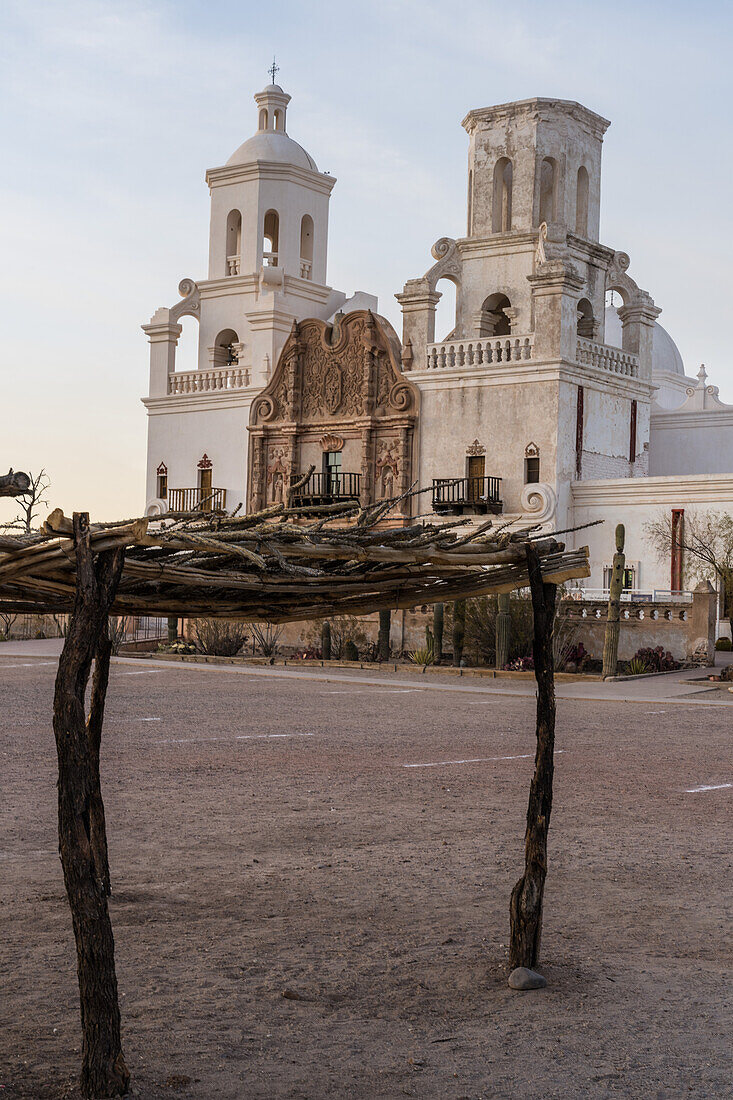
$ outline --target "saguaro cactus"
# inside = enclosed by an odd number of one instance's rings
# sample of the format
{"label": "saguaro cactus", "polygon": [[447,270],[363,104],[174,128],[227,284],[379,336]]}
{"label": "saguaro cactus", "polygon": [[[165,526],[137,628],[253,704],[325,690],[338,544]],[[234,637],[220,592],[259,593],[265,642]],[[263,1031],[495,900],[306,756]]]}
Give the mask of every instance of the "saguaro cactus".
{"label": "saguaro cactus", "polygon": [[464,599],[454,601],[453,628],[453,666],[459,667],[462,659],[465,633],[466,600]]}
{"label": "saguaro cactus", "polygon": [[440,664],[442,659],[443,649],[444,611],[444,605],[442,602],[434,604],[433,609],[434,656],[434,664]]}
{"label": "saguaro cactus", "polygon": [[616,526],[615,536],[616,542],[616,550],[613,561],[604,645],[602,674],[604,678],[614,676],[617,670],[620,627],[620,599],[623,588],[625,561],[624,549],[625,529],[623,523]]}
{"label": "saguaro cactus", "polygon": [[331,629],[329,621],[324,621],[322,625],[321,634],[321,643],[322,659],[327,660],[331,660]]}
{"label": "saguaro cactus", "polygon": [[378,652],[380,661],[388,661],[390,656],[390,642],[391,612],[388,608],[379,612]]}
{"label": "saguaro cactus", "polygon": [[497,613],[495,631],[495,667],[500,670],[508,663],[511,620],[510,621],[509,604],[510,597],[509,593],[499,593],[497,599]]}

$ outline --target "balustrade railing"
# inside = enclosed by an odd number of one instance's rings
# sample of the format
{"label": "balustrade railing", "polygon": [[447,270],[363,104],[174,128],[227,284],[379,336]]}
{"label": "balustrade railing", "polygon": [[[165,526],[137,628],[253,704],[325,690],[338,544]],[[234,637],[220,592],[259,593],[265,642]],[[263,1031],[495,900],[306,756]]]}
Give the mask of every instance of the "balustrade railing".
{"label": "balustrade railing", "polygon": [[[324,502],[347,500],[359,501],[361,488],[361,474],[346,472],[337,473],[330,473],[312,473],[307,482],[293,493],[293,501],[301,501],[310,500]],[[291,475],[291,484],[295,483],[302,478],[302,474]]]}
{"label": "balustrade railing", "polygon": [[428,345],[426,369],[449,369],[506,364],[532,359],[534,336],[531,335],[447,341]]}
{"label": "balustrade railing", "polygon": [[312,263],[310,260],[302,259],[300,261],[300,277],[307,280],[311,280],[312,268]]}
{"label": "balustrade railing", "polygon": [[250,385],[250,373],[248,369],[235,365],[225,367],[183,372],[174,372],[168,375],[168,395],[176,395],[194,393],[215,392],[245,388]]}
{"label": "balustrade railing", "polygon": [[622,349],[602,344],[580,337],[577,342],[576,360],[580,365],[589,366],[615,374],[631,377],[638,377],[639,367],[639,357]]}
{"label": "balustrade railing", "polygon": [[168,510],[172,512],[221,511],[225,510],[226,504],[226,490],[221,488],[212,488],[204,489],[200,487],[193,487],[189,488],[169,488],[167,497],[168,505]]}
{"label": "balustrade railing", "polygon": [[230,276],[240,274],[240,255],[232,255],[227,257],[227,271]]}
{"label": "balustrade railing", "polygon": [[263,254],[263,263],[267,266],[277,266],[278,262],[278,253],[273,251],[264,251]]}
{"label": "balustrade railing", "polygon": [[501,493],[501,477],[467,477],[465,478],[433,478],[432,483],[432,506],[434,511],[439,513],[456,509],[472,508],[477,511],[500,511],[502,506]]}

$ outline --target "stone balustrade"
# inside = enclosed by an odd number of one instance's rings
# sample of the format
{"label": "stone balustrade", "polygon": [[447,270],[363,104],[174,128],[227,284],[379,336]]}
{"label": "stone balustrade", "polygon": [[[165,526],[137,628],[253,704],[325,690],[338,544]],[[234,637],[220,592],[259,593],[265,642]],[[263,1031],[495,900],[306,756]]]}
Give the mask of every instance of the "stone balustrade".
{"label": "stone balustrade", "polygon": [[312,277],[312,262],[305,259],[300,259],[300,277],[309,281]]}
{"label": "stone balustrade", "polygon": [[639,371],[639,357],[622,349],[602,344],[580,337],[577,342],[576,360],[580,365],[593,367],[611,373],[637,378]]}
{"label": "stone balustrade", "polygon": [[240,255],[232,255],[227,257],[227,273],[231,276],[240,274]]}
{"label": "stone balustrade", "polygon": [[168,395],[180,395],[184,394],[229,391],[245,388],[250,385],[250,373],[248,369],[233,365],[228,367],[182,372],[174,372],[168,375]]}
{"label": "stone balustrade", "polygon": [[426,366],[428,370],[501,365],[532,359],[534,336],[530,335],[484,338],[465,340],[446,341],[428,345]]}

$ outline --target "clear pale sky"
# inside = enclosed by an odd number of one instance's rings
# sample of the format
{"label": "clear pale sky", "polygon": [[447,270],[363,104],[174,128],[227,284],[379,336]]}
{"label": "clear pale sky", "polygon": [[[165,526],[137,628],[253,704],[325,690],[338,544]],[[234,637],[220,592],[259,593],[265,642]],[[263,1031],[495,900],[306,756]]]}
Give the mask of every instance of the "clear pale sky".
{"label": "clear pale sky", "polygon": [[[144,506],[145,410],[138,399],[147,392],[148,346],[140,327],[158,306],[175,303],[179,279],[206,275],[209,212],[205,168],[220,165],[257,126],[252,94],[266,84],[273,52],[281,69],[276,79],[292,96],[287,129],[337,181],[331,202],[329,283],[348,292],[359,288],[379,295],[381,311],[400,326],[394,293],[431,264],[429,248],[438,237],[464,233],[467,136],[459,123],[469,109],[537,95],[577,100],[613,121],[604,143],[601,241],[631,254],[631,275],[652,293],[692,375],[703,361],[724,399],[733,402],[733,363],[730,352],[731,124],[733,5],[722,2],[582,2],[519,0],[374,0],[368,5],[336,3],[127,0],[6,0],[0,18],[1,170],[0,183],[2,466],[51,473],[51,504],[106,519],[140,514]],[[0,501],[0,521],[13,514],[13,502]]]}

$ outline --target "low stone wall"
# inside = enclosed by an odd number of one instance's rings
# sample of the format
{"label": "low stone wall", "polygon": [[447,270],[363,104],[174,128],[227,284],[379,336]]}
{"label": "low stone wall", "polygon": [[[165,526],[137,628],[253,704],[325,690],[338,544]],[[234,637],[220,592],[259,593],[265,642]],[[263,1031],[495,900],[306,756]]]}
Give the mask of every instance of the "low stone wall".
{"label": "low stone wall", "polygon": [[[692,594],[692,601],[671,600],[667,601],[630,601],[621,603],[621,623],[619,643],[619,659],[630,660],[640,648],[654,648],[661,646],[678,660],[690,659],[696,656],[713,664],[714,650],[717,594],[707,582],[703,582]],[[573,641],[582,643],[593,658],[602,659],[608,604],[599,600],[576,600],[567,598],[561,602],[560,614],[573,623]]]}

